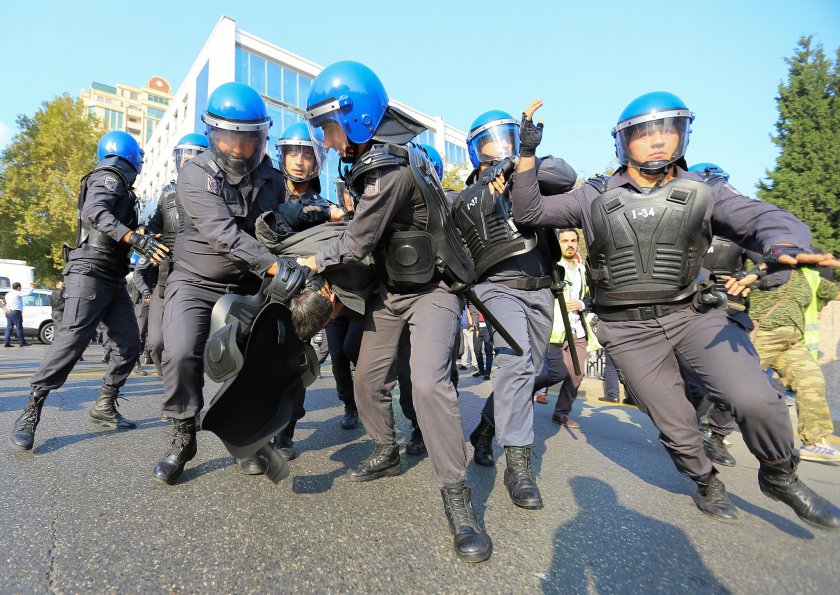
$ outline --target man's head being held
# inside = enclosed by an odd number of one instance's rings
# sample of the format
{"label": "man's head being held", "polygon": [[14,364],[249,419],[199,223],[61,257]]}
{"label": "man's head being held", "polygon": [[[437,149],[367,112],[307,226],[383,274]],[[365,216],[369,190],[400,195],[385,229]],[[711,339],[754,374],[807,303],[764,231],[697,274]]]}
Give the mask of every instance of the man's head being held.
{"label": "man's head being held", "polygon": [[343,305],[332,291],[329,284],[322,276],[315,274],[309,274],[304,286],[298,294],[291,298],[289,305],[292,317],[292,323],[299,338],[303,341],[308,341],[322,329],[341,312]]}

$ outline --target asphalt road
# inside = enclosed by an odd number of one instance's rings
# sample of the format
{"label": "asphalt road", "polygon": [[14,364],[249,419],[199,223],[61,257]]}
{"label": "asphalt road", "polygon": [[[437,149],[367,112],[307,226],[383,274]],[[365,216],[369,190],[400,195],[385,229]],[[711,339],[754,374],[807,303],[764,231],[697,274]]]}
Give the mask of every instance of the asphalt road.
{"label": "asphalt road", "polygon": [[[49,395],[32,453],[15,452],[5,439],[0,447],[0,508],[2,512],[0,592],[349,592],[616,593],[832,593],[840,582],[840,531],[826,532],[803,524],[788,508],[761,495],[756,484],[757,462],[750,457],[738,433],[731,438],[738,465],[721,472],[742,519],[734,526],[706,518],[693,504],[694,484],[676,472],[648,418],[634,408],[597,403],[600,385],[588,379],[573,412],[582,429],[563,429],[550,422],[552,405],[535,405],[536,467],[546,507],[532,512],[512,506],[503,483],[504,460],[491,470],[470,464],[468,480],[473,483],[477,513],[494,540],[494,555],[488,562],[470,566],[455,557],[434,473],[427,459],[403,455],[404,474],[363,484],[345,481],[344,472],[371,451],[363,429],[341,430],[337,424],[342,413],[328,365],[307,395],[307,415],[298,426],[296,444],[302,455],[292,463],[291,476],[276,486],[263,478],[243,476],[218,439],[206,432],[199,433],[199,452],[175,487],[165,486],[152,479],[151,469],[168,444],[169,426],[158,418],[162,381],[156,376],[129,378],[120,411],[140,424],[137,430],[118,432],[98,427],[87,418],[101,379],[100,348],[91,346],[64,388]],[[45,352],[43,345],[0,350],[0,429],[7,436],[26,399],[28,378]],[[822,494],[840,504],[840,466],[802,462],[799,475]],[[491,383],[463,377],[461,397],[465,436],[474,427]],[[407,441],[410,426],[398,411],[399,441]],[[205,393],[208,401],[216,386],[208,385]]]}

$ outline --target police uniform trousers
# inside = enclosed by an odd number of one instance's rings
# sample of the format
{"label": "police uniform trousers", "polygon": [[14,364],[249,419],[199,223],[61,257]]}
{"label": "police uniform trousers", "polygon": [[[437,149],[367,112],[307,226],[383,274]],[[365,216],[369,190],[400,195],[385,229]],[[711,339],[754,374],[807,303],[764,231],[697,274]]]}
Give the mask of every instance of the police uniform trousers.
{"label": "police uniform trousers", "polygon": [[333,375],[335,379],[337,395],[347,409],[352,410],[356,409],[351,363],[355,364],[358,360],[359,352],[364,324],[363,319],[355,319],[344,310],[339,316],[329,322],[326,328],[327,342],[329,350]]}
{"label": "police uniform trousers", "polygon": [[725,436],[730,434],[738,427],[731,413],[725,404],[711,400],[708,390],[696,374],[687,371],[688,365],[680,361],[680,369],[686,388],[686,396],[691,403],[695,410],[698,423],[706,422],[713,433]]}
{"label": "police uniform trousers", "polygon": [[[65,290],[65,306],[61,329],[45,355],[38,370],[30,379],[31,388],[41,390],[54,390],[62,386],[88,345],[100,321],[106,328],[111,351],[102,385],[117,388],[123,387],[139,356],[139,335],[133,304],[128,294],[126,280],[120,276],[115,278],[103,272],[96,276],[90,273],[70,272],[64,276]],[[89,265],[78,265],[74,268],[92,271]]]}
{"label": "police uniform trousers", "polygon": [[496,283],[483,283],[476,286],[475,291],[486,307],[501,323],[523,350],[523,356],[517,356],[502,336],[493,328],[491,339],[494,346],[498,368],[492,374],[493,392],[488,399],[482,414],[485,420],[496,428],[496,437],[502,446],[524,446],[533,444],[533,400],[534,384],[537,374],[541,370],[548,347],[553,325],[554,297],[549,288],[532,291],[515,289]]}
{"label": "police uniform trousers", "polygon": [[467,458],[456,390],[451,381],[452,352],[456,336],[460,329],[460,313],[463,307],[459,297],[438,286],[429,285],[417,293],[395,294],[383,289],[368,301],[364,330],[354,383],[354,387],[360,418],[367,432],[377,444],[391,444],[395,442],[394,418],[390,392],[396,382],[394,365],[404,325],[409,325],[411,353],[410,374],[415,398],[414,406],[433,468],[443,483],[450,484],[465,481]]}
{"label": "police uniform trousers", "polygon": [[135,313],[137,320],[138,329],[140,336],[140,350],[141,356],[146,350],[146,345],[149,325],[150,305],[146,303],[144,299],[141,298],[141,302],[135,305]]}
{"label": "police uniform trousers", "polygon": [[[213,283],[185,272],[176,271],[168,278],[163,319],[164,347],[162,361],[164,383],[163,414],[174,419],[187,419],[196,415],[204,406],[203,392],[204,380],[203,355],[210,328],[211,312],[218,299],[227,293],[234,291],[238,294],[240,288]],[[243,295],[256,293],[259,287],[259,279],[254,278],[257,284],[250,293],[245,287],[241,288]]]}
{"label": "police uniform trousers", "polygon": [[145,349],[149,354],[156,367],[161,365],[162,361],[163,343],[163,317],[165,297],[161,296],[163,289],[159,286],[153,291],[148,315],[148,334],[146,340]]}
{"label": "police uniform trousers", "polygon": [[793,446],[793,435],[786,405],[769,383],[759,364],[758,356],[743,327],[733,322],[720,310],[698,312],[690,306],[662,317],[643,321],[599,321],[597,338],[609,352],[619,372],[626,380],[625,389],[631,391],[640,408],[648,414],[660,432],[660,439],[680,471],[695,480],[712,472],[712,463],[704,451],[702,435],[698,430],[695,410],[685,395],[685,385],[680,373],[678,358],[703,382],[712,401],[724,403],[732,412],[741,430],[746,445],[758,459],[772,464],[789,460]]}

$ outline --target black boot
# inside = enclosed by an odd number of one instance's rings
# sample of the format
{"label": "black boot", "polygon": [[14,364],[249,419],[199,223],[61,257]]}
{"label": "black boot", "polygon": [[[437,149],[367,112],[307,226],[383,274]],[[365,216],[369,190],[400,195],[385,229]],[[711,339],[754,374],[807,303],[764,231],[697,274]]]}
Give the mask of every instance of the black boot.
{"label": "black boot", "polygon": [[427,450],[424,441],[422,433],[419,427],[414,427],[410,438],[406,445],[406,454],[416,456],[427,455]]}
{"label": "black boot", "polygon": [[790,506],[801,519],[820,528],[840,528],[840,510],[824,498],[818,495],[800,480],[796,474],[799,461],[799,457],[795,456],[783,464],[771,465],[761,462],[758,477],[759,487],[764,494],[774,500],[778,500]]}
{"label": "black boot", "polygon": [[170,448],[167,454],[156,462],[154,474],[157,479],[167,484],[172,485],[182,473],[185,465],[188,461],[194,458],[197,452],[196,429],[195,418],[190,418],[183,420],[173,419],[173,430]]}
{"label": "black boot", "polygon": [[705,476],[696,480],[698,488],[698,495],[695,499],[696,506],[704,513],[718,520],[726,522],[736,522],[738,518],[737,509],[733,506],[729,500],[723,483],[716,476],[718,471],[714,470]]}
{"label": "black boot", "polygon": [[709,437],[704,439],[709,451],[709,455],[713,462],[725,466],[736,466],[736,461],[734,458],[729,452],[724,442],[724,436],[716,433],[712,431]]}
{"label": "black boot", "polygon": [[462,486],[458,487],[441,487],[441,494],[443,499],[445,512],[454,536],[454,548],[460,559],[469,562],[481,562],[489,559],[492,553],[492,542],[488,534],[482,530],[476,519],[471,500],[471,486]]}
{"label": "black boot", "polygon": [[33,446],[35,430],[40,420],[42,410],[48,391],[40,392],[33,389],[30,394],[27,404],[19,418],[16,420],[10,440],[13,446],[23,450],[31,450]]}
{"label": "black boot", "polygon": [[520,447],[508,446],[504,447],[507,465],[504,475],[504,483],[508,490],[512,501],[517,506],[529,509],[541,508],[543,504],[540,492],[534,478],[531,463],[531,455],[532,445]]}
{"label": "black boot", "polygon": [[493,451],[493,438],[495,434],[495,428],[486,422],[482,415],[480,422],[470,435],[470,441],[474,448],[474,460],[478,465],[490,467],[495,465],[495,461]]}
{"label": "black boot", "polygon": [[349,408],[345,407],[345,412],[343,416],[340,421],[340,427],[343,429],[353,429],[357,427],[359,420],[358,410],[354,408]]}
{"label": "black boot", "polygon": [[142,365],[139,359],[138,359],[135,365],[135,371],[138,375],[143,376],[147,376],[147,372],[142,368]]}
{"label": "black boot", "polygon": [[89,416],[95,421],[117,429],[129,429],[136,428],[136,423],[125,418],[118,412],[117,407],[118,389],[111,387],[103,386],[100,392],[97,402],[90,411]]}
{"label": "black boot", "polygon": [[389,477],[398,475],[402,472],[399,447],[396,443],[382,445],[376,444],[372,454],[364,461],[350,470],[348,474],[348,479],[352,481],[367,481],[377,479],[383,477]]}
{"label": "black boot", "polygon": [[294,427],[287,427],[275,436],[273,442],[273,446],[279,453],[281,457],[288,461],[295,459],[299,453],[294,448],[293,436],[294,434]]}

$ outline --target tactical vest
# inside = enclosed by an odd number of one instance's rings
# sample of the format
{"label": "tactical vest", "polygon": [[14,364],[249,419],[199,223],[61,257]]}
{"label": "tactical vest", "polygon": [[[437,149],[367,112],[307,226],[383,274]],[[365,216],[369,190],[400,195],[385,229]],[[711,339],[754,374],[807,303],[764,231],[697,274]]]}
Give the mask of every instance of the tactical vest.
{"label": "tactical vest", "polygon": [[[162,218],[161,233],[162,239],[164,243],[171,251],[174,247],[179,223],[176,202],[176,185],[171,182],[164,187],[159,205]],[[160,297],[164,297],[164,291],[168,277],[172,270],[173,266],[173,261],[168,259],[159,264],[158,285],[158,289]]]}
{"label": "tactical vest", "polygon": [[699,269],[709,246],[709,239],[704,235],[702,225],[711,194],[707,184],[685,179],[677,179],[648,194],[640,194],[624,188],[614,188],[597,197],[591,204],[591,214],[595,241],[591,244],[589,257],[595,288],[595,305],[609,307],[675,303],[684,300],[695,293]]}
{"label": "tactical vest", "polygon": [[397,166],[409,166],[423,198],[428,214],[425,229],[391,230],[384,240],[384,258],[389,287],[397,291],[410,291],[416,287],[430,282],[439,274],[451,285],[468,285],[475,281],[475,269],[469,252],[449,215],[446,198],[431,164],[421,151],[412,145],[405,146],[385,144],[369,151],[354,165],[349,174],[348,183],[354,187],[364,180],[365,175],[378,168]]}
{"label": "tactical vest", "polygon": [[714,236],[710,247],[702,262],[702,266],[710,271],[715,277],[715,286],[718,291],[726,291],[726,283],[721,276],[730,276],[743,271],[742,257],[744,250],[735,243],[730,240],[718,236]]}
{"label": "tactical vest", "polygon": [[137,226],[139,216],[137,199],[125,174],[118,166],[119,157],[110,157],[100,161],[100,165],[85,176],[81,180],[77,206],[77,231],[76,248],[81,247],[85,244],[107,256],[108,261],[118,266],[124,266],[131,251],[131,246],[124,242],[117,241],[97,229],[86,220],[82,219],[82,210],[84,206],[88,189],[87,182],[90,176],[95,172],[104,170],[114,174],[120,178],[128,190],[129,198],[134,207],[135,214],[131,222],[122,222],[132,229]]}

